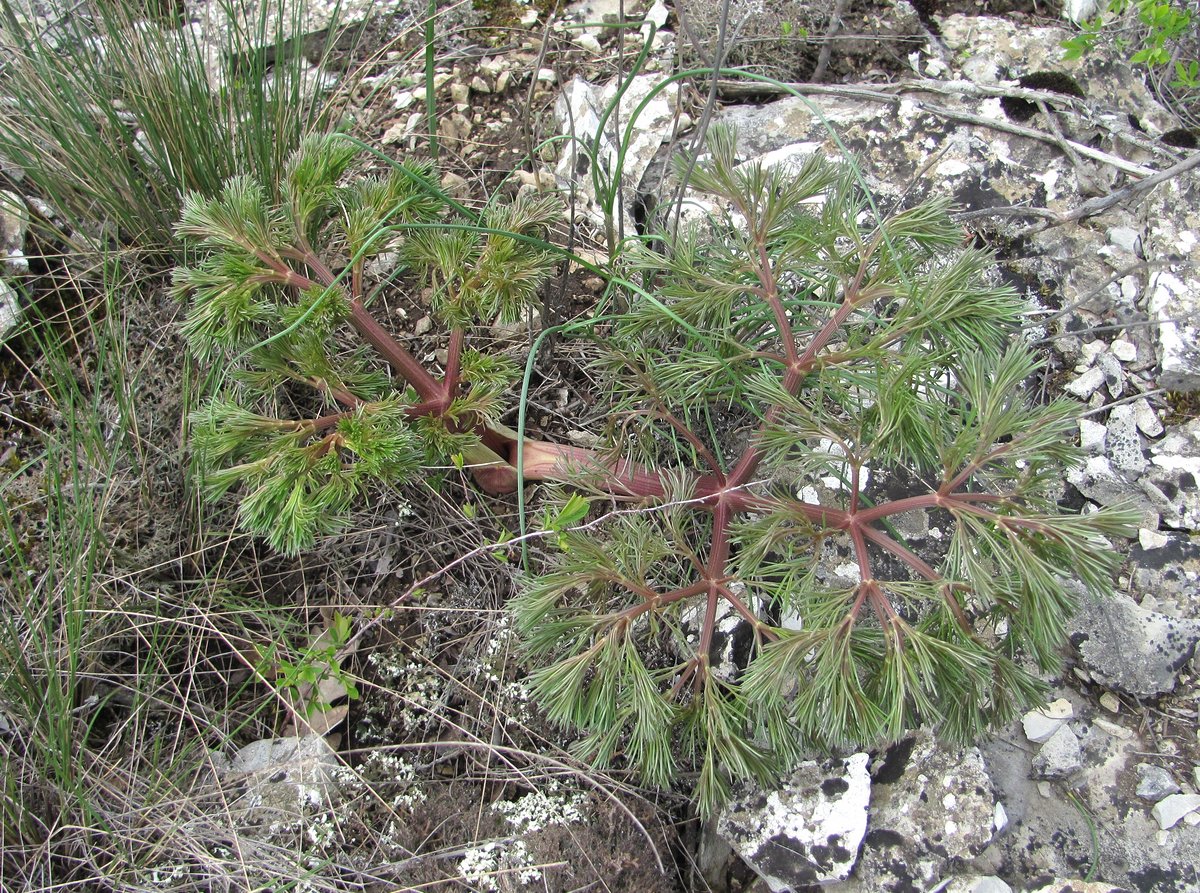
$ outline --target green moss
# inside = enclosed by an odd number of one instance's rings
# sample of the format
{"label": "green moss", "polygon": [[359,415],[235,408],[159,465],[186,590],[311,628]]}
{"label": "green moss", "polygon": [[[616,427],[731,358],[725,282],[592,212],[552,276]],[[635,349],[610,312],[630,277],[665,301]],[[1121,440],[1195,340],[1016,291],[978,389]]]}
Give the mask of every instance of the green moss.
{"label": "green moss", "polygon": [[1164,421],[1169,425],[1178,425],[1200,417],[1200,393],[1194,392],[1168,391],[1165,395],[1165,399],[1170,409]]}

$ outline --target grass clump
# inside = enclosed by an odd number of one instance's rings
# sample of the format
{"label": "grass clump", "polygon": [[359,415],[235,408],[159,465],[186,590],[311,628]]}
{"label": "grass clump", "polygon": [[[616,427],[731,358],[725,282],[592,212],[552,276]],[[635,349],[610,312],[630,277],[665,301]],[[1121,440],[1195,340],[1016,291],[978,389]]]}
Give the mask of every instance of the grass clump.
{"label": "grass clump", "polygon": [[[2,77],[9,104],[0,123],[0,154],[21,167],[73,233],[159,248],[170,245],[183,196],[190,191],[214,192],[231,176],[249,174],[270,182],[305,134],[329,128],[337,122],[337,102],[319,90],[300,35],[308,12],[305,0],[265,3],[248,19],[243,4],[228,0],[217,5],[230,26],[205,30],[177,19],[153,16],[139,3],[46,3],[46,28],[37,28],[17,3],[0,2],[0,16],[7,45]],[[335,17],[329,33],[340,29]]]}

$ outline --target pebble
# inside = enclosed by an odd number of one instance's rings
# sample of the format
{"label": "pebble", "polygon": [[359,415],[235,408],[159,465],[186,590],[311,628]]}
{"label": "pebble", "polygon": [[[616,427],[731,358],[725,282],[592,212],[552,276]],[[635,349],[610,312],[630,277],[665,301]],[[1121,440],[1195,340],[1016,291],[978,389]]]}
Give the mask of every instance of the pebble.
{"label": "pebble", "polygon": [[442,189],[451,196],[457,198],[465,198],[469,192],[469,184],[467,180],[460,175],[453,172],[446,172],[443,176],[440,183]]}
{"label": "pebble", "polygon": [[1102,707],[1112,713],[1119,713],[1120,709],[1120,701],[1117,695],[1112,692],[1105,692],[1099,697],[1099,702]]}
{"label": "pebble", "polygon": [[1104,453],[1107,430],[1106,426],[1101,423],[1082,417],[1078,422],[1080,433],[1080,446],[1085,452],[1098,455]]}
{"label": "pebble", "polygon": [[1124,363],[1134,362],[1137,358],[1137,348],[1134,343],[1121,339],[1113,341],[1110,347],[1110,352],[1120,361]]}
{"label": "pebble", "polygon": [[1096,367],[1102,371],[1107,385],[1107,389],[1111,397],[1116,398],[1122,393],[1125,383],[1125,374],[1117,358],[1109,353],[1103,353],[1096,358]]}
{"label": "pebble", "polygon": [[1169,538],[1166,534],[1145,528],[1140,528],[1138,534],[1139,542],[1143,550],[1148,551],[1164,547],[1168,544]]}
{"label": "pebble", "polygon": [[1093,725],[1115,738],[1122,740],[1128,740],[1134,736],[1133,731],[1119,724],[1098,717],[1093,719]]}
{"label": "pebble", "polygon": [[1081,399],[1086,399],[1105,382],[1105,374],[1099,367],[1092,367],[1074,380],[1065,386],[1064,390],[1068,393]]}
{"label": "pebble", "polygon": [[[1107,348],[1106,342],[1096,339],[1082,344],[1080,350],[1082,358],[1080,367],[1089,368],[1096,360]],[[1085,371],[1081,368],[1076,371]]]}
{"label": "pebble", "polygon": [[1073,716],[1073,708],[1069,701],[1060,698],[1044,707],[1029,711],[1022,717],[1022,723],[1026,737],[1033,743],[1045,743],[1062,727],[1065,722]]}
{"label": "pebble", "polygon": [[432,327],[432,321],[430,316],[426,315],[418,319],[414,326],[414,334],[418,336],[424,335],[430,331]]}
{"label": "pebble", "polygon": [[557,82],[558,78],[557,74],[553,69],[547,68],[541,68],[537,73],[537,81],[544,83],[553,84]]}
{"label": "pebble", "polygon": [[1180,794],[1169,795],[1156,804],[1151,811],[1152,815],[1159,824],[1160,829],[1166,830],[1172,827],[1182,818],[1200,808],[1200,794]]}
{"label": "pebble", "polygon": [[573,38],[572,42],[576,45],[585,50],[594,54],[600,54],[602,50],[601,45],[596,36],[585,31]]}
{"label": "pebble", "polygon": [[1111,244],[1136,256],[1141,256],[1141,236],[1136,230],[1126,227],[1111,227],[1107,233],[1108,239]]}
{"label": "pebble", "polygon": [[470,85],[470,89],[476,92],[486,94],[491,93],[492,89],[488,82],[478,75],[473,77]]}
{"label": "pebble", "polygon": [[1081,768],[1082,764],[1082,750],[1078,739],[1068,725],[1063,724],[1042,746],[1038,753],[1033,759],[1033,770],[1043,778],[1059,778],[1067,776]]}
{"label": "pebble", "polygon": [[1138,429],[1148,437],[1157,437],[1163,433],[1164,428],[1158,415],[1145,398],[1141,398],[1132,404],[1135,423]]}
{"label": "pebble", "polygon": [[1157,802],[1170,795],[1180,793],[1181,789],[1169,772],[1162,767],[1147,763],[1139,763],[1136,768],[1140,779],[1136,792],[1139,797],[1146,800]]}
{"label": "pebble", "polygon": [[470,85],[462,83],[453,83],[450,87],[450,94],[452,102],[456,104],[465,104],[469,102],[470,96]]}

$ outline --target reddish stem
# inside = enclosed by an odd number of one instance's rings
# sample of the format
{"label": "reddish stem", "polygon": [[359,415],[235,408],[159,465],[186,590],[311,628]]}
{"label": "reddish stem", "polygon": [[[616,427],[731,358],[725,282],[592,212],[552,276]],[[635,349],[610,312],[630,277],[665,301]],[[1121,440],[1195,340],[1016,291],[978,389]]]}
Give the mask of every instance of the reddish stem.
{"label": "reddish stem", "polygon": [[928,580],[936,582],[942,580],[941,576],[927,563],[904,546],[897,542],[885,533],[869,526],[861,526],[861,531],[864,537],[892,554]]}
{"label": "reddish stem", "polygon": [[350,302],[350,322],[355,329],[407,383],[415,389],[420,399],[432,403],[442,398],[442,387],[407,350],[396,341],[375,319],[366,309],[359,298],[355,297]]}
{"label": "reddish stem", "polygon": [[457,393],[460,382],[460,374],[461,358],[464,342],[464,329],[456,327],[451,333],[448,348],[446,369],[442,384],[443,399],[447,408],[453,400]]}
{"label": "reddish stem", "polygon": [[319,433],[337,425],[341,421],[354,415],[354,410],[348,410],[324,415],[301,424],[309,425],[314,433]]}
{"label": "reddish stem", "polygon": [[721,594],[742,616],[746,620],[753,625],[757,633],[773,641],[777,640],[779,636],[763,623],[761,619],[739,598],[724,584],[717,584]]}

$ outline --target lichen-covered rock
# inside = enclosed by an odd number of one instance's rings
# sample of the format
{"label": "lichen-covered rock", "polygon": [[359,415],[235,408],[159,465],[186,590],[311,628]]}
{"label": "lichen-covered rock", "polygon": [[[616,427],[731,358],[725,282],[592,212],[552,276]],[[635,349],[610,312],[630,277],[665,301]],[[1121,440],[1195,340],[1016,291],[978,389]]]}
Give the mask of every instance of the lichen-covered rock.
{"label": "lichen-covered rock", "polygon": [[1200,542],[1183,533],[1152,531],[1132,546],[1129,553],[1132,589],[1137,594],[1154,599],[1163,613],[1188,617],[1200,617]]}
{"label": "lichen-covered rock", "polygon": [[927,890],[956,866],[981,854],[995,835],[996,805],[991,783],[978,748],[943,745],[926,732],[921,732],[891,747],[874,775],[867,833],[855,875],[865,890]]}
{"label": "lichen-covered rock", "polygon": [[17,292],[6,282],[0,279],[0,342],[20,323],[24,313],[19,302]]}
{"label": "lichen-covered rock", "polygon": [[21,196],[13,192],[0,190],[0,252],[4,270],[9,273],[22,274],[29,271],[29,262],[24,253],[24,246],[30,218],[28,207]]}
{"label": "lichen-covered rock", "polygon": [[1079,770],[1082,766],[1082,750],[1078,738],[1069,726],[1064,723],[1044,743],[1032,761],[1032,767],[1037,776],[1043,778],[1063,778]]}
{"label": "lichen-covered rock", "polygon": [[1136,768],[1139,778],[1139,782],[1136,790],[1137,796],[1143,799],[1152,801],[1156,803],[1166,797],[1180,793],[1181,789],[1169,772],[1161,766],[1145,763],[1139,763]]}
{"label": "lichen-covered rock", "polygon": [[[618,207],[623,208],[624,220],[612,220],[613,226],[622,225],[627,236],[636,230],[630,210],[636,205],[638,187],[655,156],[672,135],[679,93],[678,84],[671,84],[659,89],[666,77],[659,74],[645,74],[623,81],[614,80],[600,87],[577,77],[564,88],[555,105],[555,116],[562,133],[573,136],[562,153],[556,172],[562,184],[574,183],[583,213],[602,226],[606,221],[594,180],[593,163],[605,170],[602,178],[625,192],[623,202],[610,205],[615,215]],[[625,90],[607,127],[601,128],[601,120],[616,101],[618,91],[622,86]],[[613,120],[621,121],[621,141],[613,138]],[[584,148],[591,145],[598,135],[599,141],[592,152]],[[632,118],[633,111],[646,102],[636,118]],[[618,160],[621,164],[619,180],[617,174]]]}
{"label": "lichen-covered rock", "polygon": [[[1141,482],[1143,490],[1156,505],[1165,525],[1178,529],[1200,531],[1200,420],[1192,420],[1185,425],[1168,430],[1165,436],[1151,448],[1150,464]],[[1195,318],[1200,322],[1200,305]]]}
{"label": "lichen-covered rock", "polygon": [[247,822],[284,823],[330,808],[336,789],[335,776],[341,762],[323,735],[309,735],[302,737],[289,737],[254,741],[242,748],[233,758],[227,776],[245,779],[246,791],[238,805],[245,807]]}
{"label": "lichen-covered rock", "polygon": [[1080,608],[1071,622],[1071,641],[1094,681],[1138,697],[1152,697],[1174,690],[1178,672],[1191,658],[1200,639],[1200,621],[1171,618],[1159,613],[1147,610],[1122,593],[1103,598],[1095,598],[1076,584],[1065,583],[1074,588],[1080,597]]}
{"label": "lichen-covered rock", "polygon": [[1102,882],[1095,882],[1072,879],[1068,880],[1056,878],[1051,881],[1038,886],[1034,889],[1029,890],[1028,893],[1132,893],[1126,888]]}
{"label": "lichen-covered rock", "polygon": [[871,782],[867,771],[868,755],[862,752],[841,760],[804,762],[770,791],[756,786],[745,787],[718,816],[717,831],[764,880],[774,893],[809,885],[843,880],[851,873],[867,826],[867,809],[871,794]]}

